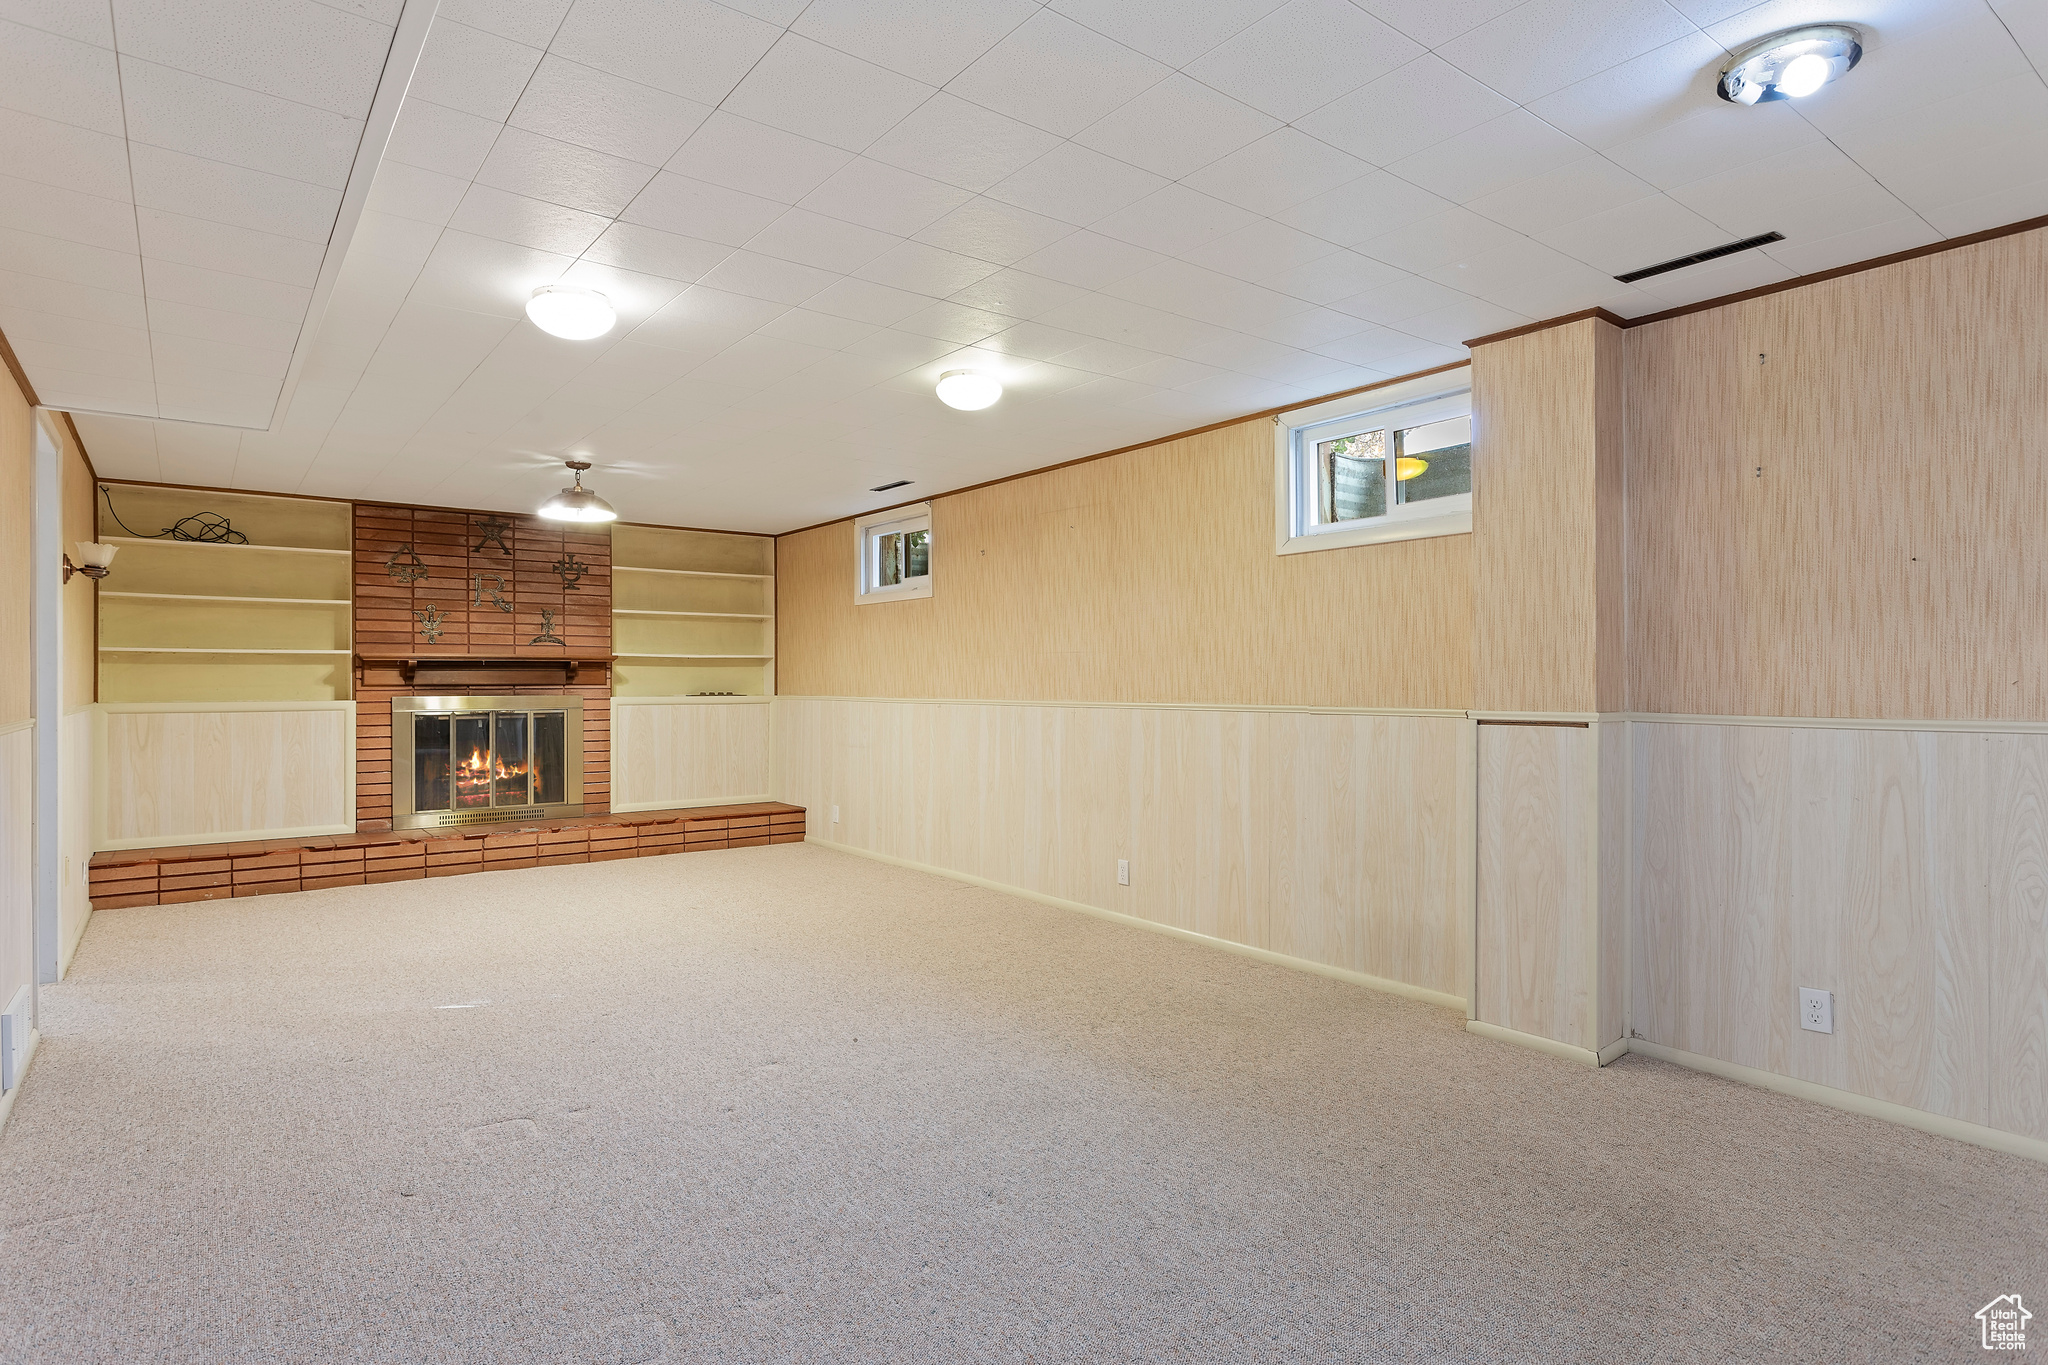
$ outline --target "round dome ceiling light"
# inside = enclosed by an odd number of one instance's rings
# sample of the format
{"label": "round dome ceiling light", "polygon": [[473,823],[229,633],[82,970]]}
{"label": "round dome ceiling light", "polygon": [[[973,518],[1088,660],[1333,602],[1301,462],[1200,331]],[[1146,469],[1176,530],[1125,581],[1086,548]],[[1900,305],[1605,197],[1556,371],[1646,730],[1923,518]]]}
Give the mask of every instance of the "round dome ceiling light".
{"label": "round dome ceiling light", "polygon": [[527,317],[541,330],[561,339],[584,340],[599,337],[610,331],[616,322],[616,312],[605,295],[596,291],[567,286],[551,285],[536,289],[526,306]]}
{"label": "round dome ceiling light", "polygon": [[536,515],[545,519],[568,522],[592,523],[609,522],[617,519],[617,513],[609,504],[592,492],[583,488],[580,481],[582,472],[592,467],[589,461],[570,460],[564,462],[574,473],[574,484],[551,497],[538,508]]}
{"label": "round dome ceiling light", "polygon": [[1003,393],[1003,386],[994,376],[971,370],[954,370],[943,373],[936,387],[936,393],[940,400],[953,408],[965,411],[974,411],[987,408],[999,400]]}
{"label": "round dome ceiling light", "polygon": [[1808,96],[1853,68],[1862,56],[1861,32],[1847,25],[1822,25],[1792,29],[1764,38],[1741,49],[1722,70],[1717,92],[1724,100],[1745,105]]}

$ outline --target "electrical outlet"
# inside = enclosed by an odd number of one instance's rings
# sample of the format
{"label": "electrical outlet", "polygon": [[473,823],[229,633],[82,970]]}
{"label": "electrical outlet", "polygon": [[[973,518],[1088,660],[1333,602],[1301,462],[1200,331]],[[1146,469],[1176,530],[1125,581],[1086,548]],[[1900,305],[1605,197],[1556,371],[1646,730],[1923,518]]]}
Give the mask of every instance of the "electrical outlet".
{"label": "electrical outlet", "polygon": [[1119,859],[1117,863],[1117,881],[1119,885],[1126,886],[1130,885],[1129,868],[1129,860]]}
{"label": "electrical outlet", "polygon": [[1799,988],[1800,1025],[1803,1030],[1826,1034],[1833,1034],[1833,1008],[1831,992],[1809,988]]}
{"label": "electrical outlet", "polygon": [[834,825],[840,822],[840,807],[836,804],[831,805],[831,821]]}

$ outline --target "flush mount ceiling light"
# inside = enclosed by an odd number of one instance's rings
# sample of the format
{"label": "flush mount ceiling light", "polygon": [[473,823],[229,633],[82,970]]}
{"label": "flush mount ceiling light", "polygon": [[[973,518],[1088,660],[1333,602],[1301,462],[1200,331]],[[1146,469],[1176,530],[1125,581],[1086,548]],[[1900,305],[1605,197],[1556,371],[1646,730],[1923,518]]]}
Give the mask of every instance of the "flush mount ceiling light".
{"label": "flush mount ceiling light", "polygon": [[987,408],[1002,397],[1003,387],[997,379],[985,373],[968,370],[952,370],[941,375],[936,388],[937,395],[941,401],[956,409],[970,411]]}
{"label": "flush mount ceiling light", "polygon": [[1854,67],[1862,56],[1861,33],[1847,25],[1821,25],[1788,30],[1760,40],[1740,50],[1722,70],[1717,92],[1723,99],[1743,105],[1808,96]]}
{"label": "flush mount ceiling light", "polygon": [[581,485],[581,472],[592,467],[588,461],[571,460],[564,463],[574,472],[574,484],[551,497],[537,509],[537,515],[545,519],[569,522],[609,522],[616,519],[617,513],[608,503]]}
{"label": "flush mount ceiling light", "polygon": [[537,288],[526,306],[527,317],[541,330],[562,339],[583,340],[601,336],[611,330],[616,320],[616,312],[605,295],[596,291],[566,286],[551,286]]}

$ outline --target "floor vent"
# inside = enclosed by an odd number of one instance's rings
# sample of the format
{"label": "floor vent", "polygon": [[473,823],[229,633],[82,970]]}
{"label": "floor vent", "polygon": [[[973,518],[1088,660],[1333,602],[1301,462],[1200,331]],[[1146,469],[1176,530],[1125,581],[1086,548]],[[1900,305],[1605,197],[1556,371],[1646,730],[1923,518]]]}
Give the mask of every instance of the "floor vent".
{"label": "floor vent", "polygon": [[1783,234],[1775,231],[1769,233],[1736,241],[1613,277],[1620,282],[1631,283],[1784,240]]}

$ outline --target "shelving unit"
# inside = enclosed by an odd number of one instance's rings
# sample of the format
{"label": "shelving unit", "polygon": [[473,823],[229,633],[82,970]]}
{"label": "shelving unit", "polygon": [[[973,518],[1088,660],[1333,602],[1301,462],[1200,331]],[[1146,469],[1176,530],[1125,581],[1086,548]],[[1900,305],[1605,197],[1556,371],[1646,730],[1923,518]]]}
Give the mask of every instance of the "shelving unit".
{"label": "shelving unit", "polygon": [[613,527],[613,601],[614,695],[624,697],[682,697],[718,692],[758,698],[772,694],[774,638],[773,538],[635,526]]}
{"label": "shelving unit", "polygon": [[[114,517],[103,498],[98,506],[98,538],[121,549],[100,591],[100,699],[109,702],[341,701],[350,697],[350,507],[345,503],[110,483]],[[240,545],[153,537],[154,532],[206,511],[226,517],[249,541]]]}

